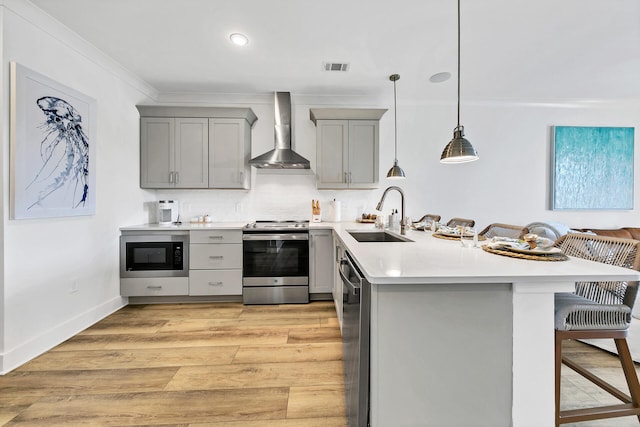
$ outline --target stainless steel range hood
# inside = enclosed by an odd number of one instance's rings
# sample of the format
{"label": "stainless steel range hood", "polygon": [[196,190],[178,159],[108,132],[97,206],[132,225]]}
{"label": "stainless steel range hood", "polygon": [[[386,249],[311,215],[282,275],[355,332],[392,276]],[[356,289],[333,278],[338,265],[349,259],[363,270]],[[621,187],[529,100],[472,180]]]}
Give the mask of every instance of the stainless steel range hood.
{"label": "stainless steel range hood", "polygon": [[310,169],[310,161],[295,152],[291,149],[291,136],[292,132],[291,119],[291,97],[289,92],[275,92],[275,147],[274,149],[254,158],[248,162],[256,168],[281,169]]}

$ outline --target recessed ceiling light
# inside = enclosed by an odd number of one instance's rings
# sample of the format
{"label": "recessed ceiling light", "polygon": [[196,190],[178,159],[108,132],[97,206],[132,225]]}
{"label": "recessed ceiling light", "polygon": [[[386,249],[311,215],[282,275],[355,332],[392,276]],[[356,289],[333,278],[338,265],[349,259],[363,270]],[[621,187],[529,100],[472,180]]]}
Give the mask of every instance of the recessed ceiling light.
{"label": "recessed ceiling light", "polygon": [[440,83],[445,81],[452,77],[450,72],[441,72],[433,75],[428,79],[433,83]]}
{"label": "recessed ceiling light", "polygon": [[240,46],[244,46],[247,45],[249,41],[247,36],[243,34],[239,33],[234,33],[229,36],[229,38],[233,44]]}

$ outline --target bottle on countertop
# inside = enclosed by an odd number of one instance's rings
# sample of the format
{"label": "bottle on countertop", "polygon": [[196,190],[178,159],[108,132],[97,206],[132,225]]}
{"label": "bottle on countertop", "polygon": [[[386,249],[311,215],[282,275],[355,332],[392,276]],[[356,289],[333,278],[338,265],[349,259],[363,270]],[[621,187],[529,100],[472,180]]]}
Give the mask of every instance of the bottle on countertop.
{"label": "bottle on countertop", "polygon": [[392,209],[391,215],[389,217],[389,228],[392,230],[397,230],[399,227],[398,216],[397,209]]}

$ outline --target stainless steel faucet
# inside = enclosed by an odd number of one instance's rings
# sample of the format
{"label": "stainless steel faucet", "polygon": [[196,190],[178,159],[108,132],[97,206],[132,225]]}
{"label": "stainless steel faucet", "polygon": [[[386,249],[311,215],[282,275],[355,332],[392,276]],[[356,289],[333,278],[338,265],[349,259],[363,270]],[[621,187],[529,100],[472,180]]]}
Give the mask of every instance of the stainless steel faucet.
{"label": "stainless steel faucet", "polygon": [[375,210],[381,211],[387,194],[391,189],[396,190],[400,193],[401,197],[401,209],[400,230],[401,235],[406,235],[406,231],[405,208],[405,198],[403,190],[399,187],[395,186],[389,186],[384,192]]}

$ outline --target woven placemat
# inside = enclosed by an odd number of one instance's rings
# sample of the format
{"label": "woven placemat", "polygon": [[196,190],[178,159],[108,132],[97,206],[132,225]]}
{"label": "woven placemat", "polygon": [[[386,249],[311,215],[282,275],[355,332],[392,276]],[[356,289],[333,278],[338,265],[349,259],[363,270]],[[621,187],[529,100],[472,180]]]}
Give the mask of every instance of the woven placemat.
{"label": "woven placemat", "polygon": [[[446,235],[435,232],[435,233],[432,234],[433,236],[434,237],[447,240],[453,240],[460,241],[460,236]],[[483,236],[478,235],[478,239],[479,241],[483,241],[487,239]]]}
{"label": "woven placemat", "polygon": [[517,258],[524,259],[542,261],[565,261],[569,259],[569,257],[562,253],[555,253],[544,255],[537,255],[525,254],[511,251],[492,248],[486,245],[483,245],[482,248],[484,251],[500,255]]}

